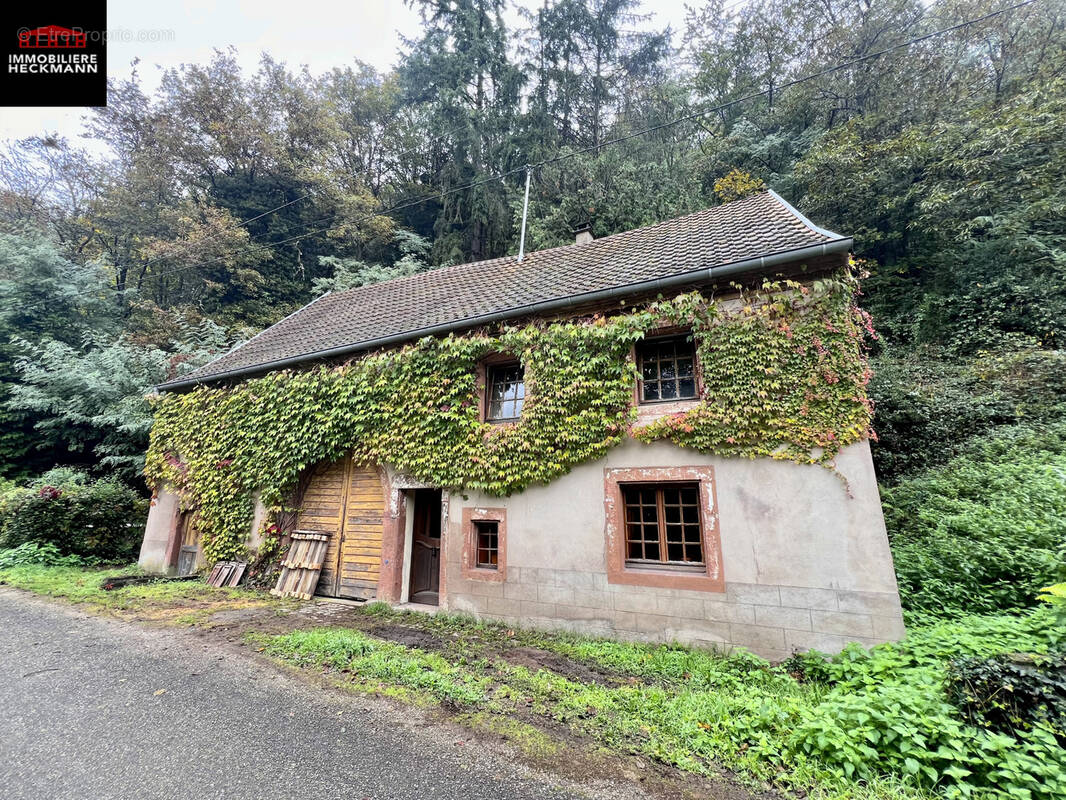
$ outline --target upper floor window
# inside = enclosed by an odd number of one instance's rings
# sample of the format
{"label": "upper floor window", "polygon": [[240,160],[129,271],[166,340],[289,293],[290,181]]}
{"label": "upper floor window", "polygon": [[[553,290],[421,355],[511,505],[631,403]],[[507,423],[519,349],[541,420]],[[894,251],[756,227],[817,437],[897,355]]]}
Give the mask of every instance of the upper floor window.
{"label": "upper floor window", "polygon": [[486,377],[486,417],[487,421],[503,422],[516,420],[520,418],[525,396],[524,369],[518,362],[488,365]]}
{"label": "upper floor window", "polygon": [[689,335],[647,340],[637,345],[637,355],[640,378],[640,402],[647,403],[691,399],[698,397],[695,372],[695,354],[693,344]]}

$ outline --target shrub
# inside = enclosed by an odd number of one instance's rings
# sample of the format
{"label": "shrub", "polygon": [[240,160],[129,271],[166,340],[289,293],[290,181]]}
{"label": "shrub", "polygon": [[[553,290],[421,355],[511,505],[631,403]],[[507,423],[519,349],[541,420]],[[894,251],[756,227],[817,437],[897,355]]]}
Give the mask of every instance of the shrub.
{"label": "shrub", "polygon": [[51,543],[62,553],[114,561],[128,559],[135,555],[147,513],[147,501],[141,498],[131,489],[117,482],[105,480],[87,484],[73,483],[62,486],[47,485],[10,491],[0,499],[0,547],[14,548],[27,543]]}
{"label": "shrub", "polygon": [[1057,621],[1060,626],[1066,627],[1066,583],[1060,583],[1043,588],[1038,599],[1048,604],[1053,610],[1056,616]]}
{"label": "shrub", "polygon": [[946,690],[949,701],[963,712],[964,717],[974,724],[1004,733],[1014,733],[1020,730],[1031,730],[1034,726],[1044,723],[1060,741],[1066,743],[1066,656],[1060,653],[1052,656],[1024,654],[1005,654],[986,658],[968,657],[955,659],[950,665]]}
{"label": "shrub", "polygon": [[950,615],[1028,608],[1034,604],[1041,589],[1054,581],[1061,564],[1061,550],[1066,540],[1066,427],[1062,423],[1043,429],[1017,427],[1003,432],[950,462],[947,466],[904,481],[883,491],[883,504],[904,608]]}
{"label": "shrub", "polygon": [[869,388],[876,407],[874,426],[879,438],[872,451],[879,478],[890,484],[922,470],[940,466],[974,446],[983,437],[1013,427],[1053,423],[1066,417],[1066,352],[1023,348],[1008,352],[984,355],[964,360],[947,358],[938,350],[888,352],[872,360],[873,377]]}
{"label": "shrub", "polygon": [[47,566],[85,566],[92,565],[97,559],[71,555],[63,555],[55,545],[51,543],[26,542],[17,547],[5,550],[0,550],[0,569],[26,565]]}

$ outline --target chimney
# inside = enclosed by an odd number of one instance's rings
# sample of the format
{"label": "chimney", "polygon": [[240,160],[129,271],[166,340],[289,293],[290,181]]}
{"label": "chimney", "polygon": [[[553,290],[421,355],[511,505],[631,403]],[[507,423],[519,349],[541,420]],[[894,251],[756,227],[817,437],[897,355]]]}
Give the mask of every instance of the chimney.
{"label": "chimney", "polygon": [[575,245],[581,245],[591,243],[594,238],[591,232],[589,225],[585,225],[578,228],[574,229],[575,237]]}

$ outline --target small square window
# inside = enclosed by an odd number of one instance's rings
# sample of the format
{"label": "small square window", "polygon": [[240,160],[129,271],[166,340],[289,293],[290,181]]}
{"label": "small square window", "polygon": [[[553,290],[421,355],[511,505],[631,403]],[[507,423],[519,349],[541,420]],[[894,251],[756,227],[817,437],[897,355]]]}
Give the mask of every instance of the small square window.
{"label": "small square window", "polygon": [[488,366],[486,377],[486,420],[497,422],[513,421],[520,417],[525,398],[524,369],[518,362]]}
{"label": "small square window", "polygon": [[499,559],[499,523],[495,520],[474,520],[476,553],[475,558],[475,567],[483,569],[498,569]]}
{"label": "small square window", "polygon": [[692,399],[698,396],[695,373],[695,352],[690,335],[648,340],[639,344],[637,348],[638,368],[640,376],[640,402],[647,403]]}

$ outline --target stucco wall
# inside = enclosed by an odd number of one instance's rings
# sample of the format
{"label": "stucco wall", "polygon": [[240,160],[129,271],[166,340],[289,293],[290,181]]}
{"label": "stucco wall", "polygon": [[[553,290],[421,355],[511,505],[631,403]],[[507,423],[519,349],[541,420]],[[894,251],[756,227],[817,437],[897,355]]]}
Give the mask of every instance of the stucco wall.
{"label": "stucco wall", "polygon": [[[179,497],[164,485],[159,488],[152,499],[138,561],[138,565],[147,572],[158,573],[172,573],[177,570],[169,564],[172,548],[175,558],[180,544],[175,539],[180,514]],[[262,543],[261,529],[269,514],[257,492],[254,497],[254,514],[245,543],[253,556]],[[206,563],[201,546],[194,566],[197,570],[205,568]]]}
{"label": "stucco wall", "polygon": [[[522,624],[630,638],[724,646],[742,645],[769,658],[783,658],[798,648],[836,651],[849,640],[868,644],[900,638],[904,632],[895,578],[868,442],[851,445],[837,460],[838,470],[847,480],[823,468],[766,459],[750,460],[709,457],[662,442],[644,445],[632,439],[599,461],[581,466],[547,486],[534,487],[509,498],[452,494],[445,548],[445,608]],[[714,468],[725,592],[715,592],[609,584],[605,543],[604,477],[606,468],[707,466]],[[506,580],[476,581],[462,575],[463,508],[490,507],[506,509]]]}
{"label": "stucco wall", "polygon": [[164,486],[157,491],[151,502],[143,541],[139,556],[138,565],[147,572],[164,573],[172,571],[168,564],[168,554],[179,513],[179,498]]}

